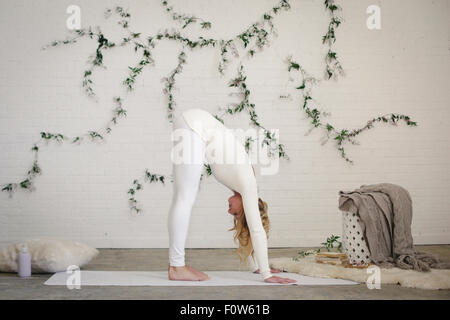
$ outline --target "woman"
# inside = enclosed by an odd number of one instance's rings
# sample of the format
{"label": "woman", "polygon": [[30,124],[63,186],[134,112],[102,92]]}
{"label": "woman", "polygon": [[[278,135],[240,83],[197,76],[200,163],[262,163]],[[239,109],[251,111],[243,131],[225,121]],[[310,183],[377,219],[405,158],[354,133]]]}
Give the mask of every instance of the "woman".
{"label": "woman", "polygon": [[[292,283],[296,280],[274,276],[270,273],[278,270],[270,270],[268,262],[267,235],[262,223],[256,182],[254,171],[243,145],[236,138],[225,126],[207,111],[200,109],[188,109],[173,120],[173,137],[180,135],[182,139],[182,144],[174,145],[172,152],[174,188],[172,203],[168,217],[169,245],[169,263],[168,274],[170,280],[183,280],[198,281],[210,279],[205,273],[185,265],[185,245],[191,212],[197,195],[205,157],[210,166],[212,173],[218,181],[235,193],[229,200],[229,213],[235,215],[235,236],[239,241],[240,246],[238,250],[241,260],[247,258],[253,250],[260,273],[265,282],[274,283]],[[177,151],[182,151],[182,159],[176,158],[180,156]],[[253,263],[252,268],[256,267]]]}

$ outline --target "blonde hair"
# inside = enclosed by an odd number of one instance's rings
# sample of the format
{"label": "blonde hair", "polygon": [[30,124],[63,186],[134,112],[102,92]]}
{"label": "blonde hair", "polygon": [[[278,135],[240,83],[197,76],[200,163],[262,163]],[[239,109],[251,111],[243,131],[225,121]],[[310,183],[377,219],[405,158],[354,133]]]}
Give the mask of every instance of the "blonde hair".
{"label": "blonde hair", "polygon": [[[247,261],[248,257],[252,254],[253,248],[249,230],[246,219],[243,207],[242,207],[240,212],[238,212],[238,218],[234,220],[234,227],[227,231],[235,231],[233,237],[234,237],[234,241],[239,243],[239,246],[237,250],[241,263]],[[258,197],[258,204],[261,220],[268,239],[269,232],[269,227],[270,221],[267,213],[268,209],[268,204]]]}

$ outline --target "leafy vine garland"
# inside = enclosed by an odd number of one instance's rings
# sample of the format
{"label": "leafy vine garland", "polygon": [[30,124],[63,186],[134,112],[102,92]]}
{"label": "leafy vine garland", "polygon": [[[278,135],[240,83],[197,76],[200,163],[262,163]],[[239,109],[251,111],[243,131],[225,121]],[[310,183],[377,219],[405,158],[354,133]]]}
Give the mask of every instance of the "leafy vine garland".
{"label": "leafy vine garland", "polygon": [[[129,23],[131,15],[121,7],[115,7],[115,10],[109,9],[105,10],[105,18],[107,19],[114,14],[119,15],[120,19],[117,23],[129,33],[122,40],[120,46],[134,45],[134,51],[142,50],[143,57],[135,67],[129,67],[130,75],[122,82],[129,90],[133,90],[137,75],[141,73],[145,66],[154,64],[150,51],[156,46],[156,40],[166,39],[178,41],[191,49],[210,45],[214,46],[218,43],[225,43],[227,47],[232,45],[232,41],[217,40],[200,37],[196,42],[182,36],[178,31],[170,31],[159,32],[156,36],[147,38],[147,44],[141,41],[140,33],[129,31]],[[108,40],[98,26],[95,33],[90,25],[87,29],[74,30],[76,36],[69,39],[52,41],[49,45],[42,47],[43,50],[60,45],[73,44],[83,37],[96,38],[98,45],[90,62],[92,67],[84,71],[82,85],[89,96],[95,96],[92,78],[94,68],[101,67],[106,68],[103,63],[104,50],[117,47],[115,43]],[[35,159],[31,168],[28,172],[27,178],[19,183],[7,183],[1,190],[9,192],[10,196],[19,187],[23,189],[33,190],[33,179],[42,172],[37,160],[37,153],[39,149],[37,141],[31,150],[35,152]],[[179,64],[166,80],[166,88],[164,92],[168,97],[168,117],[170,122],[172,116],[174,101],[171,93],[174,83],[174,76],[181,71],[181,65],[185,63],[185,54],[183,50],[179,56]],[[259,46],[264,44],[263,38],[269,34],[257,27],[261,23],[255,23],[237,37],[244,41],[246,48],[249,39],[257,34]],[[48,141],[53,140],[61,143],[71,139],[60,133],[41,132],[41,139]],[[109,121],[116,125],[118,117],[126,116],[126,110],[122,108],[122,97],[115,97],[114,101],[119,105],[114,111],[116,115]],[[89,136],[94,142],[98,139],[102,140],[104,135],[100,130],[92,131],[74,138],[71,143],[81,142],[84,136]],[[152,174],[146,169],[143,180],[150,182],[160,181],[164,183],[165,175]],[[286,0],[283,0],[271,10],[276,13],[282,8],[289,9],[290,7]],[[129,199],[133,209],[138,212],[135,199],[133,197]],[[137,190],[143,189],[141,185],[136,178],[133,183]],[[211,168],[205,164],[206,175],[211,175]],[[264,20],[272,20],[270,14],[264,14]],[[105,133],[111,133],[111,127],[107,126]],[[130,189],[128,193],[133,196],[135,192]],[[222,57],[227,53],[222,49]],[[268,23],[273,27],[272,22]]]}
{"label": "leafy vine garland", "polygon": [[348,162],[353,164],[353,161],[347,157],[344,147],[344,142],[349,142],[353,144],[358,144],[358,142],[353,139],[358,135],[364,131],[373,128],[375,122],[382,122],[397,125],[398,121],[402,120],[409,126],[415,126],[418,124],[411,120],[409,116],[401,114],[393,113],[383,115],[370,119],[363,127],[351,130],[347,129],[337,130],[332,124],[323,122],[321,116],[325,114],[316,107],[309,105],[312,103],[318,103],[311,95],[312,87],[317,84],[319,80],[310,75],[299,63],[293,61],[291,57],[287,58],[288,69],[289,73],[293,70],[299,71],[301,76],[301,84],[296,88],[302,93],[303,101],[301,105],[302,109],[310,120],[313,128],[320,128],[324,130],[327,138],[322,144],[324,144],[331,138],[335,140],[337,149],[340,151],[341,157],[345,159]]}
{"label": "leafy vine garland", "polygon": [[325,0],[324,2],[326,10],[328,10],[330,15],[330,21],[327,32],[322,39],[322,43],[327,44],[329,48],[325,58],[326,66],[326,74],[327,80],[334,76],[335,80],[339,75],[344,75],[344,71],[341,64],[337,58],[337,53],[331,49],[336,40],[335,31],[339,26],[343,19],[341,16],[342,8],[334,2],[336,0]]}
{"label": "leafy vine garland", "polygon": [[[175,82],[175,76],[182,71],[182,67],[186,62],[185,48],[192,49],[219,45],[221,52],[221,60],[218,66],[219,73],[223,75],[226,65],[230,62],[228,53],[233,52],[234,57],[239,57],[237,49],[237,42],[242,44],[245,50],[248,46],[247,57],[253,57],[257,49],[261,50],[269,44],[268,38],[270,34],[277,35],[272,21],[275,14],[282,10],[289,10],[290,6],[287,0],[282,0],[269,11],[263,14],[262,18],[232,39],[225,40],[207,39],[199,36],[197,40],[192,40],[182,35],[179,31],[167,29],[143,40],[140,33],[130,31],[129,26],[131,15],[121,7],[115,7],[115,10],[107,9],[105,13],[105,19],[116,13],[120,18],[118,22],[127,33],[119,46],[134,45],[134,52],[142,51],[142,59],[133,67],[129,66],[129,75],[123,82],[129,92],[133,90],[137,77],[147,65],[155,65],[151,53],[158,41],[165,39],[179,42],[183,45],[183,49],[178,56],[178,64],[168,77],[164,78],[166,85],[163,91],[168,99],[168,120],[172,121],[175,103],[172,92]],[[55,47],[59,45],[74,44],[82,37],[95,38],[97,42],[95,54],[91,56],[91,67],[84,71],[82,84],[88,96],[94,96],[92,76],[95,68],[106,68],[103,63],[104,50],[109,50],[117,46],[102,33],[99,27],[94,32],[91,26],[86,29],[74,30],[76,36],[63,40],[57,40],[42,48]],[[259,123],[254,104],[249,102],[250,91],[245,81],[242,64],[239,69],[239,76],[230,82],[229,86],[238,88],[243,98],[240,103],[226,108],[225,113],[231,115],[245,111],[249,114],[251,124],[263,130],[265,134],[264,143],[271,147],[271,155],[289,159],[285,152],[284,145],[278,143],[271,132]],[[306,105],[312,99],[308,92],[304,97],[303,109],[312,120],[314,127],[326,128],[328,136],[333,135],[343,158],[351,162],[346,156],[342,144],[346,141],[355,142],[352,138],[364,130],[369,129],[375,121],[396,122],[401,119],[406,121],[408,125],[417,125],[408,116],[393,114],[372,119],[364,127],[350,131],[344,129],[340,131],[336,130],[329,124],[322,124],[320,116],[324,114],[320,112],[315,108],[311,109]],[[327,33],[323,38],[323,43],[329,45],[329,49],[326,59],[327,64],[326,71],[329,78],[337,72],[343,74],[336,53],[331,50],[331,46],[335,41],[335,30],[342,20],[335,13],[341,8],[334,4],[334,0],[325,0],[325,7],[330,11],[331,19]],[[152,173],[145,169],[142,182],[138,179],[133,179],[133,187],[128,190],[130,207],[138,213],[142,210],[137,207],[136,192],[143,189],[143,182],[153,183],[158,182],[164,184],[168,176],[160,174]],[[37,162],[38,142],[34,144],[32,149],[35,153],[35,160],[25,179],[19,183],[9,183],[1,190],[9,192],[10,196],[19,187],[23,189],[33,190],[33,179],[42,172]],[[109,124],[106,128],[94,131],[90,131],[73,139],[72,143],[81,142],[86,135],[91,141],[104,140],[104,135],[112,132]],[[162,5],[171,13],[174,20],[183,21],[183,29],[188,25],[197,21],[196,17],[176,14],[166,1],[162,1]],[[118,117],[126,116],[126,111],[122,106],[123,98],[115,96],[114,101],[118,106],[113,110],[115,116],[108,122],[116,125]],[[41,132],[41,139],[47,141],[53,140],[59,142],[63,142],[70,139],[60,133]],[[302,85],[296,89],[306,91],[306,86],[314,83],[313,78],[303,77]],[[307,73],[299,65],[292,61],[287,70],[300,70],[303,76]],[[245,146],[248,153],[252,142],[251,138],[247,138]],[[207,176],[212,174],[209,164],[204,164]],[[202,29],[209,29],[211,23],[202,24]],[[217,120],[223,122],[222,118],[216,115]],[[271,29],[266,31],[267,25]]]}
{"label": "leafy vine garland", "polygon": [[[224,124],[222,117],[226,114],[233,114],[241,112],[245,109],[249,115],[251,124],[255,127],[263,130],[264,136],[261,145],[267,145],[268,154],[271,158],[275,157],[284,158],[289,161],[289,158],[285,151],[285,146],[279,143],[274,134],[260,124],[254,109],[255,105],[249,102],[250,91],[245,81],[246,77],[243,72],[243,67],[241,64],[238,69],[238,76],[229,82],[229,87],[236,87],[240,89],[238,93],[241,95],[242,99],[239,103],[235,103],[233,106],[227,106],[221,116],[215,115],[213,116]],[[133,181],[133,187],[129,189],[128,193],[131,197],[129,198],[131,209],[139,213],[142,209],[138,208],[137,201],[135,197],[137,192],[143,190],[142,183],[138,178]],[[164,185],[164,179],[167,179],[167,176],[156,174],[150,174],[147,170],[143,181],[150,182],[162,182]],[[251,137],[247,137],[245,143],[245,148],[248,154],[251,149],[251,145],[253,141]],[[208,163],[204,163],[205,171],[207,176],[212,175],[212,169]],[[172,89],[174,81],[169,81],[170,89]],[[182,58],[179,63],[185,63]],[[171,75],[175,75],[177,73],[172,72]],[[203,173],[200,178],[203,179],[204,175]],[[149,175],[154,178],[148,179]],[[172,112],[173,108],[168,110]],[[170,178],[172,182],[172,177],[170,174]],[[174,99],[172,97],[168,99]]]}
{"label": "leafy vine garland", "polygon": [[170,74],[167,78],[164,78],[165,82],[165,88],[163,91],[166,96],[167,96],[168,102],[168,116],[169,122],[173,122],[173,117],[174,107],[176,104],[174,100],[172,90],[173,92],[175,81],[175,75],[181,72],[184,64],[186,63],[186,55],[183,49],[179,54],[178,57],[178,63],[176,67]]}
{"label": "leafy vine garland", "polygon": [[[284,158],[289,161],[289,158],[285,151],[285,146],[279,143],[275,137],[275,133],[270,131],[260,124],[254,103],[250,103],[249,98],[251,92],[245,81],[247,77],[245,75],[243,71],[243,65],[240,65],[238,69],[238,76],[230,81],[229,86],[238,88],[242,98],[240,102],[226,108],[223,113],[233,115],[246,110],[250,118],[251,124],[255,127],[263,130],[263,135],[264,137],[261,143],[262,145],[267,145],[270,158],[271,157],[277,156],[280,158]],[[247,152],[250,148],[251,140],[247,137],[246,146]],[[221,116],[214,115],[216,118],[223,123],[224,122]]]}
{"label": "leafy vine garland", "polygon": [[163,0],[162,3],[163,6],[166,7],[166,11],[171,14],[171,16],[174,21],[178,21],[183,24],[182,29],[183,29],[192,23],[196,23],[198,20],[202,20],[200,24],[202,29],[210,29],[211,27],[211,22],[209,22],[191,15],[191,16],[185,14],[181,14],[177,13],[173,10],[173,6],[169,5],[167,0]]}
{"label": "leafy vine garland", "polygon": [[31,149],[34,153],[34,160],[31,168],[27,173],[27,177],[19,183],[7,183],[1,190],[9,193],[10,198],[13,192],[20,188],[29,190],[30,191],[34,190],[33,181],[38,174],[42,174],[41,168],[39,167],[38,158],[39,145],[45,142],[47,146],[49,142],[54,141],[60,144],[70,140],[73,144],[75,143],[80,144],[85,138],[89,138],[91,142],[95,142],[99,140],[103,140],[105,134],[109,134],[111,131],[111,125],[116,125],[119,117],[126,117],[127,114],[122,105],[122,101],[120,97],[115,97],[114,100],[116,107],[113,111],[113,117],[108,122],[106,127],[95,131],[91,130],[84,134],[71,138],[61,133],[40,132],[40,140],[34,143]]}

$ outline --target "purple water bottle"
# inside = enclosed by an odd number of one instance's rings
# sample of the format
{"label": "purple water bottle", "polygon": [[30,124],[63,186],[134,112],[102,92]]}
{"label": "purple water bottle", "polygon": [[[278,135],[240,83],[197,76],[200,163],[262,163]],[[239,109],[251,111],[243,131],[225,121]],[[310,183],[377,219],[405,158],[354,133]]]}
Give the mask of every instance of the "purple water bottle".
{"label": "purple water bottle", "polygon": [[31,275],[31,256],[25,244],[21,249],[19,254],[18,261],[18,273],[20,277],[30,277]]}

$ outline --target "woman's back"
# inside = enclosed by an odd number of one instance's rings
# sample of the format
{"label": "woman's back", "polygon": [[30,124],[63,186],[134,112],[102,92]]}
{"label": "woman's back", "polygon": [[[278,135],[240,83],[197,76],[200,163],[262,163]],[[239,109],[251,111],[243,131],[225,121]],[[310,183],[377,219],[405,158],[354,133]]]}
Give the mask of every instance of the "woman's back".
{"label": "woman's back", "polygon": [[209,112],[205,110],[198,108],[192,108],[182,112],[182,116],[190,128],[196,132],[206,142],[210,142],[214,136],[219,132],[223,132],[228,129]]}

